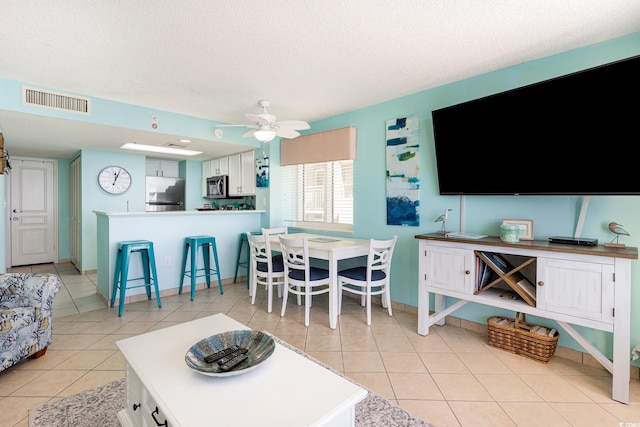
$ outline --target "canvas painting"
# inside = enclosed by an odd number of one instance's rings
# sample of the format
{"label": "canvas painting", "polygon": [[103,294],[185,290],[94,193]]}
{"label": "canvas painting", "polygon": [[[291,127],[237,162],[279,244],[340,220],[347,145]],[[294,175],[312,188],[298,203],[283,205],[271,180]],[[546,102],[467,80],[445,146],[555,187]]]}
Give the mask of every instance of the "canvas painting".
{"label": "canvas painting", "polygon": [[269,187],[269,159],[266,155],[262,158],[256,158],[256,187]]}
{"label": "canvas painting", "polygon": [[386,187],[387,209],[387,225],[419,226],[419,191],[420,187],[419,170],[419,127],[418,114],[386,121]]}

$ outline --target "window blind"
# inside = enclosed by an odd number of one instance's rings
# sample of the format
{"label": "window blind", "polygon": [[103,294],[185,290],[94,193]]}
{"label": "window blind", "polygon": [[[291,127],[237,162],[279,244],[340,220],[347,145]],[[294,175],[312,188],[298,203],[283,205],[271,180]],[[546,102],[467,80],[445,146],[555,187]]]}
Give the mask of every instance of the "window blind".
{"label": "window blind", "polygon": [[353,160],[343,160],[341,161],[314,163],[310,164],[290,165],[282,168],[284,197],[282,202],[283,206],[283,219],[295,223],[353,224]]}

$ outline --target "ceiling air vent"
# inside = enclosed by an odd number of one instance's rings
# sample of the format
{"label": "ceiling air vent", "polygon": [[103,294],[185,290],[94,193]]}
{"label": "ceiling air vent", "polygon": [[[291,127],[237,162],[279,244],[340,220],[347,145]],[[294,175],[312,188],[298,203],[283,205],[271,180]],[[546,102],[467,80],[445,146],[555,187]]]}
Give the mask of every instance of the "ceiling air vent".
{"label": "ceiling air vent", "polygon": [[65,94],[31,88],[23,86],[22,89],[22,100],[24,105],[35,106],[49,108],[88,115],[91,114],[90,109],[90,99],[70,96]]}

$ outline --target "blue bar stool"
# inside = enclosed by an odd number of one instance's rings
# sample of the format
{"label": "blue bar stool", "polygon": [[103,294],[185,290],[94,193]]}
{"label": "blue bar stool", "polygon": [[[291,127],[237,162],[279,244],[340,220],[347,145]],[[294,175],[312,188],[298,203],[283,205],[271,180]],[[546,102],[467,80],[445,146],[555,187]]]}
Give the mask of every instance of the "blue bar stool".
{"label": "blue bar stool", "polygon": [[[119,301],[119,308],[118,317],[122,316],[125,300],[125,296],[127,288],[145,287],[148,299],[151,300],[151,286],[153,286],[157,301],[158,307],[162,308],[157,281],[157,275],[153,243],[146,240],[120,241],[118,248],[112,293],[111,297],[110,306],[113,307],[115,303],[116,295],[119,289],[120,296]],[[131,257],[133,253],[140,253],[141,257],[143,273],[143,277],[131,278],[128,277]],[[145,282],[131,286],[127,283],[141,280]]]}
{"label": "blue bar stool", "polygon": [[[190,236],[185,238],[185,243],[182,268],[181,280],[179,288],[179,294],[183,293],[182,292],[185,275],[190,277],[191,291],[191,300],[193,301],[195,297],[196,281],[196,277],[206,277],[206,283],[208,288],[210,288],[211,282],[211,274],[216,273],[217,275],[220,294],[223,294],[223,289],[219,265],[215,238],[211,236]],[[201,248],[204,263],[204,267],[198,268],[198,249]],[[215,269],[211,269],[210,256],[211,251],[213,254],[215,265]],[[190,267],[187,271],[187,260],[190,251]]]}
{"label": "blue bar stool", "polygon": [[[237,261],[234,279],[234,284],[237,281],[238,271],[240,267],[244,268],[246,270],[247,278],[247,288],[249,288],[249,278],[250,272],[249,268],[250,264],[250,253],[248,239],[245,233],[241,233],[240,238],[240,243],[237,256]],[[242,260],[242,254],[243,248],[245,248],[246,254],[246,260]],[[262,233],[259,231],[255,232],[251,232],[252,235],[259,235]]]}

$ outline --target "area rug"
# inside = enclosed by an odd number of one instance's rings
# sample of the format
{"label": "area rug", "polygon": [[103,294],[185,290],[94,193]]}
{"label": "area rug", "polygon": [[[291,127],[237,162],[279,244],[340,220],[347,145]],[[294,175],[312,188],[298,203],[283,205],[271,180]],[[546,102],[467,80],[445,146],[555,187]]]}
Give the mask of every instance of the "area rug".
{"label": "area rug", "polygon": [[[63,398],[55,402],[46,404],[29,411],[29,427],[120,427],[116,414],[124,408],[125,391],[123,378],[110,383]],[[358,383],[358,385],[368,390],[366,398],[356,405],[355,414],[355,426],[360,427],[433,427],[432,425],[418,418],[379,395]],[[273,338],[279,343],[328,369],[337,374],[344,377],[341,373],[319,361],[298,349],[274,337]]]}

